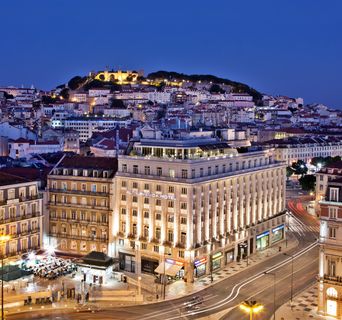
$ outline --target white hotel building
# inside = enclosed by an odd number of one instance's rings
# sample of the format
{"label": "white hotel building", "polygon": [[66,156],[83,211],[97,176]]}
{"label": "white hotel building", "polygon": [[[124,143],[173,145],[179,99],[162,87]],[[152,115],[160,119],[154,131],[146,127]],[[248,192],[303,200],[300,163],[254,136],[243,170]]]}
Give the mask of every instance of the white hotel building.
{"label": "white hotel building", "polygon": [[285,239],[286,220],[285,209],[285,165],[274,160],[273,150],[239,153],[228,145],[213,138],[200,139],[167,140],[145,139],[131,143],[126,155],[119,156],[118,171],[115,178],[115,198],[112,228],[113,244],[111,255],[118,256],[121,269],[132,272],[154,272],[163,273],[165,260],[166,275],[180,277],[191,283],[194,278],[220,268],[226,264],[279,242]]}

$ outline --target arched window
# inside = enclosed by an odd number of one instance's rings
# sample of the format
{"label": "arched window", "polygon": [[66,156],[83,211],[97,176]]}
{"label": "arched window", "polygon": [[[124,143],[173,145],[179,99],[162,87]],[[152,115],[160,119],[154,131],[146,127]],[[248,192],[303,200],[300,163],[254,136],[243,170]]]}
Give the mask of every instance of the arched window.
{"label": "arched window", "polygon": [[337,290],[335,288],[331,287],[329,288],[328,288],[326,292],[328,294],[326,295],[333,298],[337,298],[338,296]]}

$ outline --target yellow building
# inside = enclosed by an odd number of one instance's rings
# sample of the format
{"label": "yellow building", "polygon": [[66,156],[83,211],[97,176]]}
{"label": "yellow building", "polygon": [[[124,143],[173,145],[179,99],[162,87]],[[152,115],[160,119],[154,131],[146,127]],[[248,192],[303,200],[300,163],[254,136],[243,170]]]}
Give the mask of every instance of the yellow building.
{"label": "yellow building", "polygon": [[49,226],[50,244],[58,251],[65,252],[73,254],[84,255],[92,251],[101,251],[107,253],[110,235],[109,228],[111,224],[112,214],[112,198],[113,178],[117,168],[117,160],[113,158],[95,157],[66,156],[50,173],[48,177],[49,199]]}

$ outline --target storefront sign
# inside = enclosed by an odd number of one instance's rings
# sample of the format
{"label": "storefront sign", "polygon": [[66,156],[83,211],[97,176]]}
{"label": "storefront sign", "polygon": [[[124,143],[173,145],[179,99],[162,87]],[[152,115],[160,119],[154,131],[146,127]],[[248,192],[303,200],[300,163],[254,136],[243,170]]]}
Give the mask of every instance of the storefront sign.
{"label": "storefront sign", "polygon": [[284,224],[277,227],[272,229],[272,233],[274,233],[282,229],[284,229],[284,225]]}
{"label": "storefront sign", "polygon": [[259,239],[263,237],[268,236],[270,232],[269,231],[265,231],[265,232],[256,236],[256,239]]}
{"label": "storefront sign", "polygon": [[168,195],[153,193],[145,192],[141,192],[133,190],[127,190],[127,194],[129,194],[139,196],[154,198],[165,199],[171,200],[175,200],[175,196],[173,195]]}
{"label": "storefront sign", "polygon": [[201,265],[206,263],[207,262],[207,258],[205,257],[202,258],[198,260],[195,260],[194,263],[195,267],[197,267]]}
{"label": "storefront sign", "polygon": [[165,260],[166,262],[167,263],[175,265],[183,266],[183,262],[171,259],[167,259]]}
{"label": "storefront sign", "polygon": [[222,252],[218,252],[216,253],[212,256],[212,260],[220,259],[223,255],[223,253]]}

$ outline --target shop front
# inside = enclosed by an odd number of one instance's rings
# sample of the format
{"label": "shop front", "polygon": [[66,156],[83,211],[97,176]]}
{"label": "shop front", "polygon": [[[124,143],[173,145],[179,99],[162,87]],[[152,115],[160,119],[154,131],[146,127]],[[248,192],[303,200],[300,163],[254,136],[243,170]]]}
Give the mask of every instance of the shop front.
{"label": "shop front", "polygon": [[142,257],[141,260],[141,271],[145,273],[154,274],[155,272],[154,270],[158,267],[159,263],[157,260],[154,260],[146,257]]}
{"label": "shop front", "polygon": [[121,252],[119,252],[119,263],[120,269],[126,271],[130,272],[135,273],[135,256],[133,255]]}
{"label": "shop front", "polygon": [[272,229],[272,240],[271,238],[272,244],[281,240],[284,239],[284,232],[285,228],[284,224],[282,224]]}
{"label": "shop front", "polygon": [[196,259],[194,262],[194,276],[196,277],[200,277],[206,274],[206,267],[207,259],[208,258],[204,257],[200,259]]}
{"label": "shop front", "polygon": [[258,251],[263,250],[269,246],[270,242],[269,237],[270,239],[270,232],[268,231],[263,232],[263,233],[256,236],[256,246]]}
{"label": "shop front", "polygon": [[183,262],[177,260],[169,259],[164,259],[166,260],[161,263],[160,263],[154,271],[156,273],[163,275],[165,274],[168,278],[169,280],[173,280],[180,279],[184,278],[184,266]]}
{"label": "shop front", "polygon": [[230,250],[225,252],[225,258],[226,264],[228,264],[234,261],[235,257],[234,253],[234,249],[232,249]]}
{"label": "shop front", "polygon": [[214,254],[213,254],[211,259],[212,259],[211,263],[212,265],[212,271],[216,270],[220,268],[221,268],[221,261],[223,257],[223,253],[222,252],[218,252]]}

